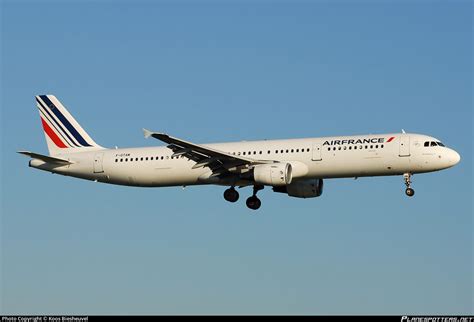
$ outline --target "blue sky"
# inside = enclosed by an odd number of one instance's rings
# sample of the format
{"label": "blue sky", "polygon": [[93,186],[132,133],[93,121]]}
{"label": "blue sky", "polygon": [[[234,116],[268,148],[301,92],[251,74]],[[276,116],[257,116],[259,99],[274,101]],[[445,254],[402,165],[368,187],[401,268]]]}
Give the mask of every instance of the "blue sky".
{"label": "blue sky", "polygon": [[[228,2],[52,2],[2,1],[1,102],[2,175],[1,250],[1,313],[168,314],[434,314],[473,313],[472,96],[472,3],[468,1],[440,2],[425,1],[403,2],[244,1]],[[34,101],[34,94],[55,94],[98,143],[107,146],[151,146],[160,143],[143,139],[143,127],[197,142],[287,138],[407,131],[433,135],[462,154],[462,163],[447,171],[414,176],[415,198],[405,197],[402,177],[327,180],[322,198],[299,200],[265,190],[260,193],[263,205],[257,213],[248,210],[243,201],[251,190],[243,189],[237,205],[222,200],[223,187],[202,187],[146,189],[113,186],[72,179],[29,169],[25,158],[14,152],[22,148],[45,154],[47,150]]]}

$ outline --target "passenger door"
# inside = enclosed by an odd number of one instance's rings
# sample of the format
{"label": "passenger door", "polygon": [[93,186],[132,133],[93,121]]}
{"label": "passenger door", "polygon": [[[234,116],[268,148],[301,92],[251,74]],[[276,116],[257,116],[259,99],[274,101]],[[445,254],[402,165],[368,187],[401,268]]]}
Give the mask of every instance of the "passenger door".
{"label": "passenger door", "polygon": [[312,150],[312,160],[315,161],[321,161],[322,159],[322,148],[321,144],[317,143],[313,143]]}
{"label": "passenger door", "polygon": [[410,156],[410,136],[408,135],[402,135],[400,136],[399,149],[399,156],[402,157]]}
{"label": "passenger door", "polygon": [[103,157],[104,153],[96,153],[94,157],[94,163],[93,167],[94,169],[94,173],[102,173],[104,172],[103,167]]}

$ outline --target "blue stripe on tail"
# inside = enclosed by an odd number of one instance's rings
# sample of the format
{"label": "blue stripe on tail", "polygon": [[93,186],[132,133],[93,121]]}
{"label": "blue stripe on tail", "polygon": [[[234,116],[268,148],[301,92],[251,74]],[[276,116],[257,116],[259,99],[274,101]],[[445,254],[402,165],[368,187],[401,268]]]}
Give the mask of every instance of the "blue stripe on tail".
{"label": "blue stripe on tail", "polygon": [[73,126],[59,110],[49,99],[46,95],[41,95],[40,97],[46,104],[49,108],[56,116],[69,131],[80,144],[86,147],[88,146],[92,146],[81,136]]}
{"label": "blue stripe on tail", "polygon": [[71,143],[77,147],[80,147],[69,135],[64,129],[61,125],[62,124],[58,123],[54,117],[53,118],[51,114],[48,110],[48,109],[42,101],[37,98],[36,99],[36,100],[40,105],[44,111],[49,117],[61,130],[64,133]]}
{"label": "blue stripe on tail", "polygon": [[[50,117],[48,117],[45,113],[40,107],[39,110],[40,114],[44,117],[44,120],[50,123],[49,125],[56,130],[56,131],[61,137],[64,143],[68,145],[68,147],[71,147],[71,144],[58,129],[52,121],[51,123]],[[72,143],[74,143],[73,141]],[[73,145],[72,147],[74,147]]]}

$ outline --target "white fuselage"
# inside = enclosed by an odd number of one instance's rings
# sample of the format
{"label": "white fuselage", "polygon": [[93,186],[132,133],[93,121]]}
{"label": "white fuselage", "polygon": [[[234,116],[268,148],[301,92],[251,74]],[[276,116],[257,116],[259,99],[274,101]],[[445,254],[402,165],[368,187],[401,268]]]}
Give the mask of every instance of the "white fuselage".
{"label": "white fuselage", "polygon": [[[398,175],[406,173],[419,173],[435,171],[450,167],[459,162],[459,154],[453,150],[443,146],[425,146],[426,142],[440,142],[436,139],[425,135],[404,133],[383,134],[282,140],[271,140],[208,144],[202,145],[231,154],[259,160],[285,161],[293,166],[293,180],[303,180],[317,178],[333,178]],[[182,156],[173,156],[173,151],[166,147],[144,147],[138,148],[103,149],[94,151],[70,153],[57,156],[72,162],[68,165],[52,165],[38,159],[30,160],[30,166],[55,173],[112,184],[147,187],[180,186],[203,184],[242,185],[249,185],[253,183],[245,179],[231,181],[214,178],[210,169],[206,167],[193,168],[197,163]]]}

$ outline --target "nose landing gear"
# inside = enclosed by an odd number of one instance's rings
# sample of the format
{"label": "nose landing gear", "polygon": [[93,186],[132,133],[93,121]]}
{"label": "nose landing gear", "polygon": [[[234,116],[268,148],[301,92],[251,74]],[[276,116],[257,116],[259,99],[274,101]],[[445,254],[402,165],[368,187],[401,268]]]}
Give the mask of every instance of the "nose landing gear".
{"label": "nose landing gear", "polygon": [[406,188],[405,192],[407,196],[412,197],[415,193],[414,189],[411,188],[411,173],[406,173],[403,175],[404,177],[405,184],[407,188]]}

